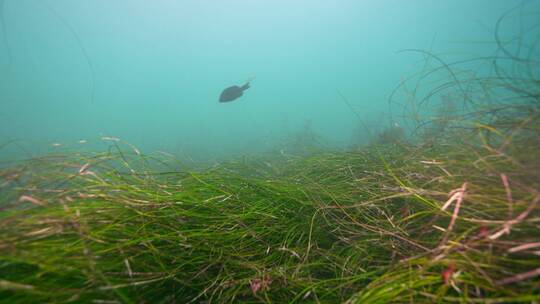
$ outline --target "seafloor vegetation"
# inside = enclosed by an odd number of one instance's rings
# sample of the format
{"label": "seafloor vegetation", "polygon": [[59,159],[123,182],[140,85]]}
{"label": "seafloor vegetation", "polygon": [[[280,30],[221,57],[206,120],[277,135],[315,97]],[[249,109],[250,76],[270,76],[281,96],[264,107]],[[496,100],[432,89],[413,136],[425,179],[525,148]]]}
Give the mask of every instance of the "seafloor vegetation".
{"label": "seafloor vegetation", "polygon": [[[322,151],[302,154],[282,153],[277,156],[246,157],[201,169],[189,169],[183,163],[162,154],[146,155],[121,141],[109,137],[111,148],[103,153],[76,153],[54,154],[3,165],[0,174],[0,303],[82,302],[87,303],[209,303],[233,302],[256,303],[352,303],[417,302],[534,303],[540,300],[540,100],[539,63],[533,59],[534,49],[516,51],[497,39],[497,53],[490,57],[448,64],[426,52],[426,70],[408,81],[391,99],[401,105],[413,125],[414,134],[406,138],[406,132],[393,125],[374,137],[371,145],[344,151]],[[481,61],[489,67],[483,76],[462,66]],[[422,93],[419,84],[428,81],[437,89]]]}

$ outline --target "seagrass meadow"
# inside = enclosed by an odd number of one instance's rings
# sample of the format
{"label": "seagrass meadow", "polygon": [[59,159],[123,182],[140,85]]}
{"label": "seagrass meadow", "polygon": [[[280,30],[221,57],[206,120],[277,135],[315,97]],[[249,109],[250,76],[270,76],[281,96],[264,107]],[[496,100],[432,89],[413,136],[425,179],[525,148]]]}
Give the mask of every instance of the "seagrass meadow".
{"label": "seagrass meadow", "polygon": [[[142,148],[123,137],[100,135],[99,145],[84,149],[55,143],[54,149],[28,156],[21,140],[0,141],[0,151],[24,151],[15,157],[0,159],[0,303],[326,303],[540,303],[540,60],[538,14],[523,3],[497,18],[490,41],[491,51],[488,55],[456,58],[430,50],[410,49],[403,51],[418,57],[417,68],[396,84],[387,101],[392,123],[374,126],[347,93],[339,91],[334,98],[358,126],[357,142],[341,148],[325,144],[325,138],[309,123],[299,132],[268,150],[202,161],[159,149]],[[521,20],[532,17],[533,26],[524,21],[516,32],[503,27],[510,20]],[[145,120],[134,128],[144,134]]]}
{"label": "seagrass meadow", "polygon": [[[532,302],[538,299],[539,240],[538,227],[538,161],[534,157],[538,146],[523,145],[524,149],[509,149],[504,154],[494,149],[441,144],[382,146],[352,152],[326,153],[300,158],[230,162],[199,172],[166,169],[154,172],[153,165],[165,166],[165,160],[119,151],[93,155],[53,155],[31,160],[2,171],[1,264],[0,298],[7,303],[50,302],[140,303],[173,302],[337,302],[360,303],[439,301],[474,302]],[[539,122],[537,112],[527,128],[537,137]],[[539,139],[517,136],[509,147],[528,141]],[[30,206],[10,208],[11,202],[26,203]],[[451,204],[446,210],[440,210],[443,203]]]}
{"label": "seagrass meadow", "polygon": [[540,299],[539,171],[540,115],[537,101],[494,107],[480,115],[498,115],[488,123],[475,123],[462,129],[421,142],[379,143],[349,151],[331,152],[320,151],[300,156],[289,155],[249,157],[196,169],[185,168],[180,162],[163,154],[145,155],[120,141],[113,141],[109,150],[102,153],[73,153],[48,155],[18,162],[2,169],[0,228],[0,300],[6,303],[82,302],[93,303],[202,303],[212,302],[275,303],[343,303],[426,302],[533,303]]}

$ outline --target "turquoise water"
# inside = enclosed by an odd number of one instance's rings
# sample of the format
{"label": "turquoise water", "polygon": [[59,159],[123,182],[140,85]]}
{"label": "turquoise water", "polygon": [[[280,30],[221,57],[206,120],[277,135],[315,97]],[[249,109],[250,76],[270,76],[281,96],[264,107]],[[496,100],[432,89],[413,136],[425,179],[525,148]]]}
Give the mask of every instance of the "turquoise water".
{"label": "turquoise water", "polygon": [[[494,28],[500,16],[522,2],[509,0],[397,1],[384,0],[370,1],[348,0],[249,1],[95,0],[1,0],[2,42],[0,46],[0,143],[16,141],[0,150],[2,157],[33,156],[62,149],[104,149],[103,137],[114,137],[130,143],[147,153],[158,151],[205,160],[287,149],[287,143],[309,127],[319,137],[318,142],[326,147],[342,149],[368,141],[370,131],[360,127],[356,116],[338,94],[343,93],[368,127],[376,130],[388,125],[401,124],[399,117],[393,116],[387,99],[400,80],[421,70],[424,57],[414,52],[398,52],[405,49],[425,49],[449,59],[494,55]],[[218,103],[219,93],[230,85],[242,85],[249,77],[256,77],[242,98],[230,103]],[[511,19],[501,31],[513,31],[524,25]],[[540,1],[529,1],[523,10],[538,12]]]}

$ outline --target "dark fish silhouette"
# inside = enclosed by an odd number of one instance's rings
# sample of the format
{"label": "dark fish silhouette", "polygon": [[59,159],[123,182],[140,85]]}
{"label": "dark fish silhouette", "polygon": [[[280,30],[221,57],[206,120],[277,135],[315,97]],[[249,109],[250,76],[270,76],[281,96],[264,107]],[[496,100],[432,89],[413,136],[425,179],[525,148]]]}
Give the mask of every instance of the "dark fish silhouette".
{"label": "dark fish silhouette", "polygon": [[251,87],[249,81],[241,87],[235,85],[227,88],[224,90],[222,92],[219,99],[219,102],[229,102],[233,101],[242,96],[244,91]]}

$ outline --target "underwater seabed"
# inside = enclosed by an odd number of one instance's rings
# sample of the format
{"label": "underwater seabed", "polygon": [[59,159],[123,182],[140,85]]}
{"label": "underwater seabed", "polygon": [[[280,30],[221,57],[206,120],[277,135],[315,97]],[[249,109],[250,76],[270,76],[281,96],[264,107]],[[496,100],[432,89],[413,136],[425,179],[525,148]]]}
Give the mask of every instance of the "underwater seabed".
{"label": "underwater seabed", "polygon": [[[85,303],[206,303],[210,302],[285,303],[479,302],[484,303],[532,302],[540,300],[539,163],[540,113],[537,105],[530,105],[525,116],[488,125],[480,124],[469,130],[469,138],[461,131],[414,145],[403,143],[379,144],[348,152],[327,152],[301,157],[286,156],[225,162],[201,171],[180,170],[177,161],[163,156],[148,156],[118,142],[107,153],[51,155],[25,161],[0,171],[0,236],[0,303],[80,302]],[[509,133],[503,131],[509,124],[514,126]]]}

